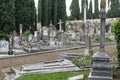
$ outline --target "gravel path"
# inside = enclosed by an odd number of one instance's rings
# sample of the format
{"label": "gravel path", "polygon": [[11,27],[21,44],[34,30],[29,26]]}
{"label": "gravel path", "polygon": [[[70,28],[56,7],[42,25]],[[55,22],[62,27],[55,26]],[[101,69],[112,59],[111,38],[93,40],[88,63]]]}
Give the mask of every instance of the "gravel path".
{"label": "gravel path", "polygon": [[[80,48],[82,49],[78,49],[63,51],[55,52],[44,54],[35,55],[29,56],[20,57],[14,58],[11,59],[12,61],[12,66],[14,67],[18,67],[25,64],[29,64],[34,63],[43,62],[59,59],[60,58],[59,54],[66,52],[67,53],[80,53],[84,52],[84,48]],[[112,57],[116,57],[116,54],[113,54],[114,53],[116,52],[116,48],[115,50],[116,46],[117,45],[113,44],[111,45],[107,45],[105,48],[106,51],[110,53],[108,54],[112,54],[112,55]],[[2,70],[2,69],[10,67],[10,59],[6,59],[1,59],[0,62],[0,70]],[[92,48],[94,53],[100,48],[98,47],[94,47]],[[1,73],[0,71],[0,75],[1,77]]]}

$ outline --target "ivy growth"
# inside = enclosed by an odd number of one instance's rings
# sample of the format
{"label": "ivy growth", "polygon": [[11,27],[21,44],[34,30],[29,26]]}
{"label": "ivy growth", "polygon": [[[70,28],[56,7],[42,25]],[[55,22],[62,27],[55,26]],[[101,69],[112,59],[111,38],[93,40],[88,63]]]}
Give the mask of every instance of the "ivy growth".
{"label": "ivy growth", "polygon": [[115,38],[117,43],[117,47],[118,59],[118,63],[120,67],[120,19],[117,21],[116,21],[112,27],[112,30],[115,34]]}

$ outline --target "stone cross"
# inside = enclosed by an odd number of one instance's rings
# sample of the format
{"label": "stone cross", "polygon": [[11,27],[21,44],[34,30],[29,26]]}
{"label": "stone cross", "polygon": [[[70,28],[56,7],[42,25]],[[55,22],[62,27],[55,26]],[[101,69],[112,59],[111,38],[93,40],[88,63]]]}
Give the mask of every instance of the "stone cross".
{"label": "stone cross", "polygon": [[86,29],[86,11],[87,5],[86,4],[86,0],[84,0],[84,11],[83,24],[83,41],[85,41]]}
{"label": "stone cross", "polygon": [[113,80],[112,74],[110,70],[110,57],[104,49],[105,41],[105,27],[106,13],[106,0],[101,0],[101,6],[100,15],[101,21],[101,25],[100,30],[101,28],[100,33],[100,47],[98,52],[97,52],[93,55],[92,68],[93,68],[89,76],[89,79],[87,80]]}
{"label": "stone cross", "polygon": [[59,23],[59,31],[62,31],[62,23],[63,23],[60,18],[58,25]]}

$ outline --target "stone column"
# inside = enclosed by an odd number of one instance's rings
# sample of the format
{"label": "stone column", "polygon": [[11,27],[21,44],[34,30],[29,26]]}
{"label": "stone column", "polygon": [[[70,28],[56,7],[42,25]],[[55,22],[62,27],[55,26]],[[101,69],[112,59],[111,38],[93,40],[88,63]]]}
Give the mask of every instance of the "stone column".
{"label": "stone column", "polygon": [[84,11],[83,24],[83,37],[82,41],[86,42],[85,41],[86,29],[86,11],[87,5],[86,4],[86,0],[84,0]]}
{"label": "stone column", "polygon": [[22,24],[20,24],[20,46],[22,42]]}
{"label": "stone column", "polygon": [[100,15],[101,21],[101,25],[100,40],[100,47],[98,52],[93,55],[92,72],[91,70],[91,72],[88,79],[91,80],[113,80],[112,74],[110,70],[110,57],[107,53],[107,51],[106,53],[104,48],[105,40],[105,25],[106,13],[105,9],[106,5],[106,0],[101,0],[101,8]]}

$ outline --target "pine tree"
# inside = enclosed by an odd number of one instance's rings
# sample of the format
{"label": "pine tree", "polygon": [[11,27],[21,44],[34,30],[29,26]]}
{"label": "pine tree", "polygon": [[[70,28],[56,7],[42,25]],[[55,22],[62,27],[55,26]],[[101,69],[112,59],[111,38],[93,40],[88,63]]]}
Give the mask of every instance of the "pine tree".
{"label": "pine tree", "polygon": [[72,0],[72,2],[70,8],[72,19],[75,19],[75,17],[78,21],[80,18],[80,14],[79,1],[77,0]]}
{"label": "pine tree", "polygon": [[42,0],[39,0],[38,3],[38,22],[41,22],[42,20]]}
{"label": "pine tree", "polygon": [[99,14],[98,5],[98,0],[95,0],[95,10],[93,18],[97,19],[96,18],[98,19],[99,18]]}
{"label": "pine tree", "polygon": [[14,0],[1,0],[0,3],[0,30],[1,30],[7,33],[13,32],[13,31],[15,28],[14,21],[15,23],[14,10]]}
{"label": "pine tree", "polygon": [[15,20],[16,28],[17,32],[19,32],[19,25],[22,24],[23,24],[23,31],[25,31],[29,29],[29,26],[31,26],[31,31],[33,32],[35,29],[36,16],[36,12],[34,0],[16,0],[15,3],[15,18],[16,22]]}

